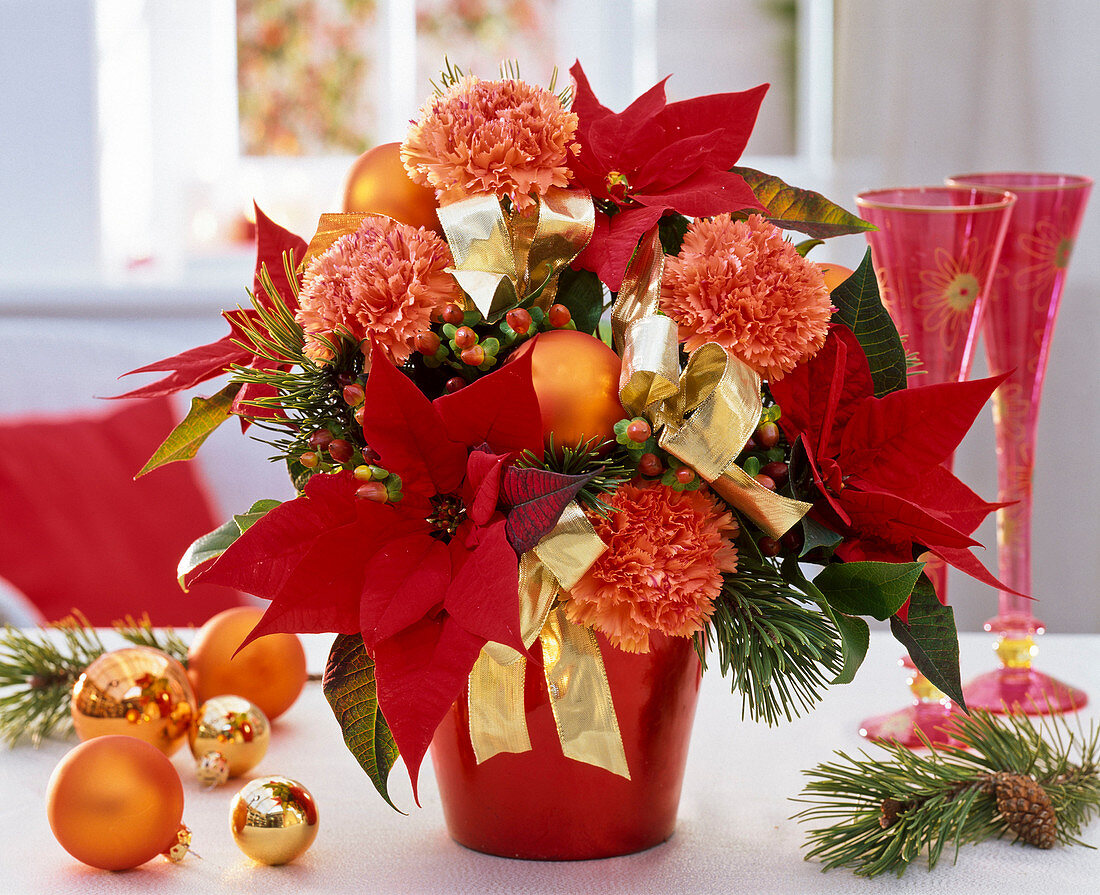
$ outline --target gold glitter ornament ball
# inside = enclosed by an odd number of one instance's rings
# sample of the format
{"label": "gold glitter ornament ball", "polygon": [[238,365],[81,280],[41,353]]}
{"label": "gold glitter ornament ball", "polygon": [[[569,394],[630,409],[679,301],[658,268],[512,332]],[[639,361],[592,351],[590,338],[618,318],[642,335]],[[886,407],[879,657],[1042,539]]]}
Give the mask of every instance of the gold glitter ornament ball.
{"label": "gold glitter ornament ball", "polygon": [[247,700],[232,694],[209,699],[200,707],[189,733],[190,750],[198,763],[197,771],[200,781],[207,785],[220,785],[228,779],[245,773],[257,765],[265,755],[270,741],[270,726],[266,715],[256,706]]}
{"label": "gold glitter ornament ball", "polygon": [[286,777],[275,776],[254,779],[247,784],[234,797],[230,812],[230,827],[238,848],[253,860],[270,865],[284,864],[294,860],[308,849],[315,839],[318,828],[318,811],[312,795],[301,783]]}
{"label": "gold glitter ornament ball", "polygon": [[122,870],[138,866],[161,854],[168,854],[179,847],[184,798],[181,781],[171,761],[154,746],[133,737],[107,735],[82,742],[63,757],[52,774],[46,793],[48,821],[57,840],[74,858],[91,866],[107,870]]}
{"label": "gold glitter ornament ball", "polygon": [[180,662],[163,652],[148,647],[127,647],[103,654],[89,665],[72,688],[71,711],[73,723],[80,740],[86,740],[107,735],[123,735],[143,740],[170,756],[183,744],[192,722],[196,701],[187,673]]}

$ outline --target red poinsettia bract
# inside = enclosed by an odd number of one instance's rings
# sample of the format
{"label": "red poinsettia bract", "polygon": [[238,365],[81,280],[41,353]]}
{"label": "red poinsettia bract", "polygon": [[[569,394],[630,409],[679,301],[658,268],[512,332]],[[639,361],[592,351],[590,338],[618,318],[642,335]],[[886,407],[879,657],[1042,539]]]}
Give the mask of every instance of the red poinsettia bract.
{"label": "red poinsettia bract", "polygon": [[[116,397],[129,398],[157,397],[183,391],[229,371],[232,364],[259,369],[288,368],[290,364],[278,364],[256,354],[238,343],[248,343],[241,326],[241,320],[259,322],[259,313],[251,309],[222,312],[232,331],[215,342],[188,350],[172,357],[151,363],[122,375],[152,372],[170,372],[166,377]],[[308,244],[271,220],[255,205],[257,255],[253,288],[254,294],[265,304],[269,303],[259,275],[265,265],[277,291],[292,312],[298,307],[284,271],[283,254],[289,250],[297,263],[304,257]],[[269,386],[247,383],[241,386],[234,399],[233,412],[256,416],[273,416],[278,412],[273,409],[254,406],[249,403],[259,397],[273,396],[275,391]]]}
{"label": "red poinsettia bract", "polygon": [[[866,355],[852,331],[835,323],[818,355],[769,387],[783,411],[779,422],[791,444],[801,441],[820,496],[812,511],[818,520],[844,537],[835,554],[844,561],[912,562],[915,547],[927,549],[955,567],[994,587],[1004,587],[968,549],[979,544],[970,537],[987,514],[1001,505],[983,501],[942,465],[951,455],[1003,377],[939,384],[901,390],[876,399]],[[907,606],[898,614],[904,621]]]}
{"label": "red poinsettia bract", "polygon": [[612,201],[620,209],[613,217],[597,210],[595,233],[576,265],[593,270],[612,291],[617,291],[638,239],[669,209],[694,218],[747,209],[765,211],[742,176],[730,171],[744,151],[768,84],[742,92],[715,94],[667,104],[662,80],[620,113],[614,113],[597,100],[578,61],[569,69],[576,85],[572,110],[578,115],[577,156],[570,164],[576,181],[591,191],[594,199]]}
{"label": "red poinsettia bract", "polygon": [[[539,408],[532,384],[529,354],[461,390],[431,401],[374,346],[366,389],[363,435],[386,469],[402,478],[403,498],[391,504],[356,497],[359,483],[349,471],[312,476],[300,497],[274,508],[245,533],[196,579],[231,586],[273,601],[248,640],[275,632],[360,634],[374,661],[379,706],[390,727],[416,789],[417,770],[439,722],[460,693],[482,646],[489,640],[523,649],[519,628],[517,547],[511,543],[505,481],[509,460],[521,450],[543,450]],[[542,530],[552,525],[576,489],[575,483],[553,481],[558,512],[539,522]]]}

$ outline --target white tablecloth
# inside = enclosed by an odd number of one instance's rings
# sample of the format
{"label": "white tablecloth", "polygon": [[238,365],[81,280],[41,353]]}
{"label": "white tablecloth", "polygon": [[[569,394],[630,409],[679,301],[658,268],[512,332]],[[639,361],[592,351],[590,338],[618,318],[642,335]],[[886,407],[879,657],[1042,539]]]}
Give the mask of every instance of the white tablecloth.
{"label": "white tablecloth", "polygon": [[[414,807],[401,765],[391,775],[391,794],[410,815],[402,817],[386,806],[346,749],[318,683],[310,683],[298,702],[274,726],[270,750],[253,775],[282,774],[304,782],[319,803],[320,831],[312,849],[292,864],[277,868],[255,864],[238,850],[228,828],[228,806],[242,780],[212,791],[198,785],[186,746],[173,758],[185,786],[185,820],[194,833],[193,847],[202,857],[175,866],[159,858],[132,872],[108,873],[77,864],[53,839],[46,818],[44,797],[50,772],[73,741],[49,741],[36,751],[25,744],[0,754],[0,895],[92,893],[354,893],[600,893],[873,893],[1081,893],[1098,891],[1100,852],[1076,846],[1043,851],[1002,841],[964,847],[953,867],[950,850],[931,874],[918,862],[899,880],[892,876],[866,881],[842,869],[822,874],[819,865],[803,861],[804,828],[790,819],[803,781],[801,771],[832,757],[834,750],[857,751],[866,745],[856,733],[860,719],[902,706],[906,696],[897,643],[876,631],[867,661],[854,685],[833,688],[815,713],[776,729],[740,722],[740,705],[718,673],[705,674],[685,780],[677,832],[669,842],[638,855],[590,862],[542,863],[507,860],[474,853],[452,843],[445,831],[430,761],[425,761],[420,788],[422,809]],[[1083,688],[1100,702],[1100,636],[1048,635],[1041,639],[1040,668]],[[994,667],[990,637],[973,633],[962,637],[963,679]],[[320,671],[331,637],[306,638],[312,668]],[[1094,822],[1083,838],[1100,847],[1100,822]],[[1100,713],[1091,705],[1079,714],[1086,723]]]}

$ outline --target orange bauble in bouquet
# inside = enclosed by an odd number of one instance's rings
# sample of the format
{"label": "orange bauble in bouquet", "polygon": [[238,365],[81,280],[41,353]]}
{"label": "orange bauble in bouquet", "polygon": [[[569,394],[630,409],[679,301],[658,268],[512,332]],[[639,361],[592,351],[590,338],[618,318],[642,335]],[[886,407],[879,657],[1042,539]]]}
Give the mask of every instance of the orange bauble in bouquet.
{"label": "orange bauble in bouquet", "polygon": [[361,155],[353,164],[346,178],[343,208],[348,212],[383,214],[414,227],[423,227],[443,234],[436,211],[438,206],[434,191],[413,182],[408,176],[401,162],[398,143],[387,143],[375,147]]}
{"label": "orange bauble in bouquet", "polygon": [[520,353],[532,352],[532,380],[538,399],[547,444],[552,436],[554,445],[571,447],[594,438],[605,440],[614,438],[614,424],[626,416],[618,397],[621,361],[618,355],[599,338],[574,330],[563,329],[544,332],[520,348]]}
{"label": "orange bauble in bouquet", "polygon": [[287,710],[299,696],[307,678],[305,655],[299,638],[292,634],[275,634],[263,637],[236,652],[263,615],[263,610],[252,607],[238,607],[216,614],[200,629],[189,651],[188,673],[200,704],[213,697],[231,694],[246,699],[258,706],[269,719],[273,720]]}
{"label": "orange bauble in bouquet", "polygon": [[828,262],[816,262],[815,265],[823,275],[826,287],[830,293],[834,290],[852,275],[853,270],[844,266]]}

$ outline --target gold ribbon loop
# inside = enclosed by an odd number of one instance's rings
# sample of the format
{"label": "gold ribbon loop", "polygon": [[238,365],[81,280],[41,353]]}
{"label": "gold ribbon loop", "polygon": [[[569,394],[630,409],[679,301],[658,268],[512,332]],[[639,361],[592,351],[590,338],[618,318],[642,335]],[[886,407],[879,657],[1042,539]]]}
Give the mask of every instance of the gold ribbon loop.
{"label": "gold ribbon loop", "polygon": [[306,265],[316,257],[326,252],[339,237],[356,231],[364,219],[371,216],[380,217],[386,216],[367,213],[344,212],[346,213],[325,213],[320,216],[316,233],[311,240],[303,260]]}

